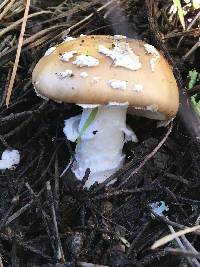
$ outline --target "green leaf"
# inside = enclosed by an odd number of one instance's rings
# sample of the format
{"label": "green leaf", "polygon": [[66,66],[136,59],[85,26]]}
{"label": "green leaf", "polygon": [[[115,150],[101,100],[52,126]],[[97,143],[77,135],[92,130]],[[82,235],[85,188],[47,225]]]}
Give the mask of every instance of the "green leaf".
{"label": "green leaf", "polygon": [[178,243],[175,239],[170,242],[170,246],[174,247],[175,248],[179,248],[179,244]]}
{"label": "green leaf", "polygon": [[[190,70],[188,74],[188,76],[189,80],[187,89],[189,90],[189,91],[193,89],[194,85],[199,81],[199,73],[195,70]],[[198,100],[198,96],[199,95],[195,94],[190,97],[190,98],[192,105],[197,113],[198,113],[199,116],[200,114],[200,100]]]}
{"label": "green leaf", "polygon": [[200,114],[200,101],[197,101],[196,99],[197,95],[193,95],[195,96],[191,96],[191,102],[194,107],[194,108],[198,114],[199,116]]}
{"label": "green leaf", "polygon": [[84,134],[87,129],[91,124],[94,120],[98,111],[98,107],[97,107],[93,109],[92,110],[89,116],[85,122],[81,130],[80,131],[79,135],[77,139],[77,143],[80,143],[81,142],[81,138],[83,134]]}
{"label": "green leaf", "polygon": [[178,13],[179,19],[184,30],[185,30],[185,24],[184,15],[180,0],[173,0],[174,5],[177,7],[178,11]]}
{"label": "green leaf", "polygon": [[190,78],[188,85],[188,90],[191,90],[194,86],[198,80],[198,72],[195,70],[190,70],[188,76],[189,80]]}

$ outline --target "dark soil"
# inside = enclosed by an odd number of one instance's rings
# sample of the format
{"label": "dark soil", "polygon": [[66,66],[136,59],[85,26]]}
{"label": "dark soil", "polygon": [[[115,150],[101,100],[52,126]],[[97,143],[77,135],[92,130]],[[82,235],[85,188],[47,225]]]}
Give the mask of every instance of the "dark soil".
{"label": "dark soil", "polygon": [[[11,147],[19,150],[21,154],[20,164],[14,169],[0,172],[0,267],[48,267],[52,266],[61,267],[75,266],[92,267],[104,266],[135,267],[150,266],[154,267],[185,266],[199,266],[200,255],[188,255],[199,250],[200,239],[198,230],[180,239],[186,249],[182,250],[176,241],[171,242],[152,251],[150,247],[155,241],[170,233],[170,227],[176,231],[199,224],[200,204],[200,169],[199,118],[191,105],[186,91],[188,70],[195,69],[200,72],[199,47],[187,56],[188,51],[199,41],[199,20],[195,17],[200,13],[200,9],[194,9],[183,2],[186,12],[186,28],[184,32],[176,13],[170,21],[169,11],[173,1],[158,0],[154,1],[134,0],[122,0],[120,6],[114,3],[102,10],[97,10],[106,3],[102,1],[72,1],[64,1],[44,1],[32,1],[29,13],[49,11],[28,19],[24,38],[26,42],[23,46],[9,108],[5,104],[6,91],[11,76],[20,30],[20,24],[9,28],[0,38],[0,153]],[[75,181],[70,169],[61,177],[60,176],[73,155],[74,145],[67,141],[63,133],[63,120],[82,111],[77,106],[70,104],[61,104],[45,101],[35,95],[31,81],[31,73],[36,63],[48,47],[61,42],[69,27],[73,27],[69,35],[76,36],[80,34],[122,34],[147,41],[162,51],[172,65],[180,92],[180,106],[179,113],[173,123],[166,127],[156,128],[157,122],[128,115],[127,121],[133,128],[140,141],[136,144],[130,142],[124,147],[127,155],[126,164],[115,176],[117,182],[109,186],[95,184],[88,192],[79,182]],[[0,28],[5,29],[24,16],[24,1],[17,0],[3,17]],[[159,216],[151,210],[151,203],[164,201],[170,210],[164,212],[165,216]],[[94,14],[91,18],[75,25],[90,14]],[[194,23],[191,29],[187,28],[189,24],[188,19]],[[49,28],[44,34],[42,30]]]}

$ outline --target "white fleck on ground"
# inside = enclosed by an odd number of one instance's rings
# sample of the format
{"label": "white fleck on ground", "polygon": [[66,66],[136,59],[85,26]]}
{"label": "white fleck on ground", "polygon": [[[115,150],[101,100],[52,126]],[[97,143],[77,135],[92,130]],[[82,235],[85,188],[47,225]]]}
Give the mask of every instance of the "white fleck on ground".
{"label": "white fleck on ground", "polygon": [[13,150],[6,149],[2,154],[0,162],[0,170],[10,169],[15,165],[19,164],[20,160],[20,154],[18,150],[12,149]]}

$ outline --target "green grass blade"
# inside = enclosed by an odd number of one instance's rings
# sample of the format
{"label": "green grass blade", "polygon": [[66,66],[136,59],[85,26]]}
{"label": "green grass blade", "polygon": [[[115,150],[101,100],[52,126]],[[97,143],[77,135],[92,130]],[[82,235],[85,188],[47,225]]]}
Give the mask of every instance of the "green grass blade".
{"label": "green grass blade", "polygon": [[184,15],[180,0],[173,0],[174,5],[177,7],[178,11],[178,13],[179,19],[184,30],[185,30],[185,24]]}
{"label": "green grass blade", "polygon": [[[189,81],[188,84],[188,88],[187,86],[188,91],[192,90],[195,85],[199,79],[199,73],[195,70],[190,70],[188,74]],[[198,114],[199,116],[200,114],[200,100],[198,100],[198,96],[196,93],[194,96],[193,94],[190,98],[192,105]]]}
{"label": "green grass blade", "polygon": [[98,107],[94,108],[91,112],[89,116],[85,122],[81,130],[80,131],[79,135],[77,139],[77,143],[80,143],[81,139],[82,136],[90,125],[94,120],[96,116],[98,111]]}
{"label": "green grass blade", "polygon": [[194,86],[198,80],[198,76],[199,76],[198,72],[195,70],[190,70],[189,72],[188,79],[189,77],[188,90],[191,90]]}
{"label": "green grass blade", "polygon": [[196,95],[195,95],[191,97],[191,101],[193,106],[194,106],[194,108],[198,114],[199,116],[200,114],[200,101],[197,101],[196,99]]}

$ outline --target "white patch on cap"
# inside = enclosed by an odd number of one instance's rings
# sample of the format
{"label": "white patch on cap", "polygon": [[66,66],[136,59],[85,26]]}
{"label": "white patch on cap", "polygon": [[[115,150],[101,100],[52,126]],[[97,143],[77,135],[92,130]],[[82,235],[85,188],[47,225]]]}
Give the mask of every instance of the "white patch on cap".
{"label": "white patch on cap", "polygon": [[78,56],[77,56],[75,61],[73,61],[73,64],[78,65],[76,66],[82,67],[86,66],[89,67],[93,67],[99,65],[99,60],[91,56],[85,55],[80,55]]}
{"label": "white patch on cap", "polygon": [[126,36],[122,35],[114,35],[114,39],[120,40],[128,38]]}
{"label": "white patch on cap", "polygon": [[139,110],[145,110],[147,108],[144,107],[134,106],[134,109]]}
{"label": "white patch on cap", "polygon": [[158,110],[158,105],[154,104],[146,106],[146,110],[152,111],[153,112],[157,112]]}
{"label": "white patch on cap", "polygon": [[160,57],[159,53],[154,46],[148,44],[144,44],[144,47],[147,53],[150,54],[154,55],[154,57],[150,59],[150,66],[153,73],[155,70],[155,66],[156,62],[159,58]]}
{"label": "white patch on cap", "polygon": [[122,103],[116,102],[109,102],[108,105],[111,106],[121,106],[124,107],[122,106],[127,107],[129,106],[129,102],[120,102]]}
{"label": "white patch on cap", "polygon": [[81,72],[80,75],[81,78],[85,78],[89,76],[87,72]]}
{"label": "white patch on cap", "polygon": [[151,104],[153,105],[149,105],[141,107],[134,107],[134,109],[141,110],[146,110],[154,112],[157,112],[158,110],[158,106],[155,104]]}
{"label": "white patch on cap", "polygon": [[47,97],[42,95],[41,95],[35,88],[35,92],[37,96],[47,101],[48,100],[50,99],[48,98]]}
{"label": "white patch on cap", "polygon": [[113,80],[109,80],[108,83],[113,89],[118,89],[125,90],[127,86],[127,82],[126,81],[111,79]]}
{"label": "white patch on cap", "polygon": [[63,43],[71,41],[77,39],[75,38],[70,36],[66,36],[64,39]]}
{"label": "white patch on cap", "polygon": [[74,55],[75,53],[76,55],[77,51],[70,51],[68,52],[63,53],[60,57],[59,57],[61,61],[63,61],[68,62]]}
{"label": "white patch on cap", "polygon": [[153,45],[148,44],[144,44],[144,47],[147,53],[150,54],[156,55],[159,56],[159,53]]}
{"label": "white patch on cap", "polygon": [[109,57],[113,60],[114,66],[118,67],[117,66],[126,68],[132,70],[137,70],[141,68],[142,66],[139,60],[139,56],[136,55],[131,48],[128,43],[124,42],[118,42],[114,43],[114,48],[112,49],[110,49],[102,45],[99,45],[98,51],[103,54]]}
{"label": "white patch on cap", "polygon": [[95,83],[99,82],[101,78],[96,76],[93,77],[91,82],[94,83]]}
{"label": "white patch on cap", "polygon": [[91,108],[92,109],[100,106],[100,104],[77,104],[77,105],[82,107],[83,108]]}
{"label": "white patch on cap", "polygon": [[44,56],[48,56],[56,50],[56,47],[51,47],[45,52]]}
{"label": "white patch on cap", "polygon": [[155,72],[155,64],[158,58],[159,57],[155,57],[155,58],[150,59],[150,65],[152,72]]}
{"label": "white patch on cap", "polygon": [[66,70],[62,72],[56,73],[56,76],[57,74],[59,78],[62,79],[69,77],[71,77],[73,74],[72,70],[66,69],[68,70]]}
{"label": "white patch on cap", "polygon": [[140,92],[143,91],[144,86],[141,84],[134,84],[132,90],[136,92]]}

